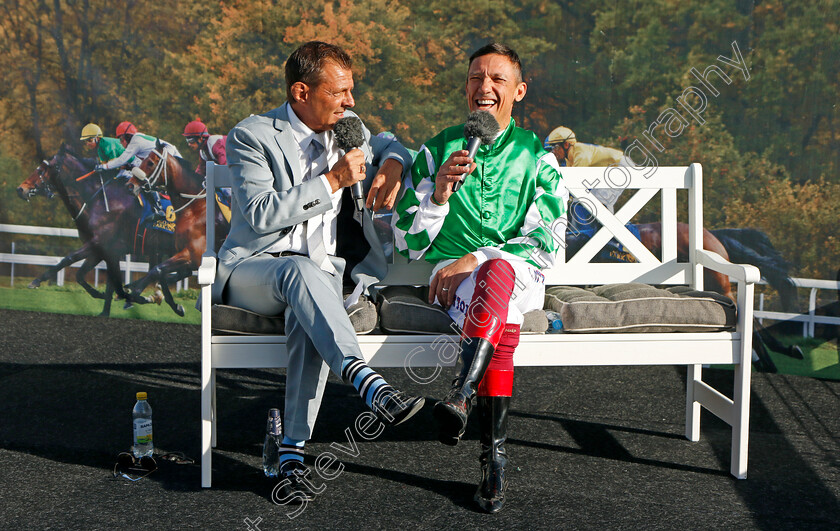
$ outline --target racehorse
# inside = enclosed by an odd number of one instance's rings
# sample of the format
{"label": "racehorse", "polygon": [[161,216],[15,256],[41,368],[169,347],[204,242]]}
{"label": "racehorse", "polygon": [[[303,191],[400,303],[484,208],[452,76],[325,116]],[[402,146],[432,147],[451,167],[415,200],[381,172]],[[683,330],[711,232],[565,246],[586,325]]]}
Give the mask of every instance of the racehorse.
{"label": "racehorse", "polygon": [[[788,274],[789,263],[784,260],[765,235],[753,229],[722,229],[711,231],[703,229],[703,248],[715,252],[725,259],[737,263],[745,263],[757,266],[771,285],[776,288],[791,311],[796,311],[796,288]],[[803,359],[802,350],[797,346],[785,346],[769,333],[758,321],[754,319],[753,345],[756,356],[755,363],[757,370],[768,372],[778,372],[775,364],[767,351],[768,346],[773,350],[797,359]],[[633,225],[639,234],[639,239],[645,247],[661,260],[662,253],[661,222]],[[704,268],[704,289],[715,291],[735,300],[728,276]],[[689,228],[687,224],[677,223],[677,260],[685,262],[688,258],[689,240]],[[566,232],[567,256],[573,256],[590,238],[587,233]],[[636,260],[628,253],[618,252],[616,256],[601,255],[600,259],[610,261],[629,261]]]}
{"label": "racehorse", "polygon": [[789,274],[792,264],[783,258],[781,254],[772,244],[768,236],[759,230],[750,228],[724,228],[710,231],[723,244],[732,262],[737,263],[745,263],[754,265],[760,269],[762,275],[771,287],[775,288],[779,294],[783,312],[799,312],[797,288]]}
{"label": "racehorse", "polygon": [[[104,175],[92,172],[94,164],[92,160],[78,157],[66,143],[50,160],[43,161],[17,188],[18,196],[25,200],[38,195],[52,197],[57,193],[74,221],[84,245],[66,257],[30,283],[29,288],[35,288],[63,268],[84,259],[75,279],[92,297],[105,300],[101,316],[109,316],[114,291],[119,297],[142,303],[154,302],[154,300],[128,294],[124,289],[120,279],[119,258],[133,251],[134,230],[141,215],[141,207],[134,196],[111,178],[105,179]],[[144,245],[148,255],[162,254],[172,248],[172,237],[152,230]],[[85,275],[101,261],[105,261],[107,269],[107,280],[105,294],[101,293],[86,282]]]}
{"label": "racehorse", "polygon": [[[640,242],[655,256],[661,260],[662,250],[661,222],[632,225],[638,230]],[[722,294],[733,300],[735,299],[728,276],[708,269],[704,269],[704,289],[711,290]],[[689,255],[689,226],[684,223],[677,223],[677,261],[687,262]],[[566,249],[567,257],[573,256],[589,239],[589,235],[585,233],[575,233],[568,229],[566,236]],[[729,257],[723,244],[710,231],[703,229],[703,248],[715,252],[728,261]],[[635,260],[630,253],[620,253],[621,257],[600,257],[609,261],[631,261]]]}
{"label": "racehorse", "polygon": [[[140,292],[151,282],[172,274],[176,278],[183,278],[197,270],[206,248],[206,192],[204,182],[204,177],[194,172],[187,161],[170,154],[158,143],[156,150],[152,151],[144,161],[132,171],[134,176],[129,179],[127,186],[132,193],[136,194],[145,186],[163,185],[167,190],[177,215],[175,229],[175,254],[151,269],[147,275],[131,284],[126,288]],[[220,244],[228,234],[229,224],[217,209],[216,226],[216,247]]]}

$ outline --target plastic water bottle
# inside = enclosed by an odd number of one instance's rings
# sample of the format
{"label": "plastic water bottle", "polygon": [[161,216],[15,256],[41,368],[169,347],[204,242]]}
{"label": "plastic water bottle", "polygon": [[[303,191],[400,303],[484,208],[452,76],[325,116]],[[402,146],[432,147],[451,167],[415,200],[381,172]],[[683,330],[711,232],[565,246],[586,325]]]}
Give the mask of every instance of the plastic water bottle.
{"label": "plastic water bottle", "polygon": [[563,333],[563,323],[560,314],[556,312],[551,311],[547,311],[546,316],[549,322],[547,333]]}
{"label": "plastic water bottle", "polygon": [[134,443],[132,449],[133,455],[137,458],[148,456],[152,456],[154,448],[153,440],[152,419],[152,409],[147,400],[147,392],[138,392],[136,395],[137,401],[133,409],[133,425]]}
{"label": "plastic water bottle", "polygon": [[282,440],[282,424],[279,409],[273,407],[269,412],[263,449],[263,471],[266,477],[277,477],[279,473],[279,451]]}

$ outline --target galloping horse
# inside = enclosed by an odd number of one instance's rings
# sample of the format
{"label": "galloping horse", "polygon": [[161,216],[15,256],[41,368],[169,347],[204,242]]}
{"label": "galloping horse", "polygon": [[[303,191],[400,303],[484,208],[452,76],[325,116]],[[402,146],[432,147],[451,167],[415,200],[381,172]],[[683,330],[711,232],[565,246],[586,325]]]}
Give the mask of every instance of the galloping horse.
{"label": "galloping horse", "polygon": [[[198,268],[206,248],[206,193],[203,176],[194,172],[186,161],[168,153],[160,145],[132,172],[136,175],[129,180],[127,186],[132,193],[138,193],[143,184],[137,175],[147,180],[151,186],[161,183],[166,187],[177,215],[175,231],[175,254],[151,269],[147,275],[128,286],[128,289],[141,291],[151,282],[171,274],[180,279],[189,275]],[[230,226],[221,213],[217,213],[215,234],[217,239],[216,245],[220,244],[227,235]]]}
{"label": "galloping horse", "polygon": [[[661,260],[662,252],[661,222],[633,225],[639,232],[639,240],[652,254]],[[728,276],[708,269],[704,269],[704,289],[711,290],[722,294],[733,300],[735,299]],[[677,223],[677,260],[683,262],[688,261],[689,237],[689,226],[684,223]],[[710,231],[703,229],[703,248],[714,252],[720,255],[725,259],[729,259],[726,249],[720,241]],[[567,250],[567,257],[573,256],[590,238],[583,233],[575,234],[567,230],[566,238]]]}
{"label": "galloping horse", "polygon": [[[766,235],[754,229],[720,229],[712,231],[703,229],[703,248],[715,252],[725,259],[739,263],[747,263],[760,268],[763,277],[779,292],[786,311],[796,311],[797,306],[796,288],[788,273],[790,265],[772,245]],[[775,351],[797,359],[803,359],[802,350],[797,346],[785,346],[774,337],[754,318],[753,346],[758,358],[756,362],[757,369],[769,372],[776,372],[776,367],[767,351],[768,347]],[[656,256],[661,259],[661,223],[635,224],[641,243]],[[704,268],[704,289],[715,291],[735,300],[728,276]],[[677,223],[677,261],[688,261],[689,228],[687,224]],[[571,256],[587,242],[589,238],[583,234],[566,233],[567,254]]]}
{"label": "galloping horse", "polygon": [[[141,207],[134,196],[110,178],[106,180],[102,175],[92,173],[94,163],[89,159],[82,159],[74,153],[68,145],[63,145],[49,161],[43,161],[17,188],[18,196],[25,200],[38,195],[53,197],[57,192],[74,221],[84,245],[66,257],[30,283],[29,288],[36,288],[45,280],[63,268],[81,260],[85,260],[76,275],[76,280],[91,296],[105,301],[101,316],[108,316],[114,291],[119,297],[142,303],[153,302],[153,300],[135,296],[131,297],[123,288],[119,266],[119,258],[132,251],[135,226],[141,215]],[[172,236],[154,231],[143,245],[150,255],[161,254],[172,249]],[[105,261],[108,274],[105,294],[101,293],[88,284],[83,277],[101,261]]]}

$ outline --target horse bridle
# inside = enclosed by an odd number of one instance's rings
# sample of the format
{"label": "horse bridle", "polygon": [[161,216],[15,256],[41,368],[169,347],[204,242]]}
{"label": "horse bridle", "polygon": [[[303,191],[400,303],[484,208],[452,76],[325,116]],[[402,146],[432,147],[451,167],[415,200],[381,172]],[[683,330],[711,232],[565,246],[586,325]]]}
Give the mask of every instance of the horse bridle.
{"label": "horse bridle", "polygon": [[168,157],[168,153],[164,148],[163,153],[153,150],[148,155],[154,154],[158,156],[159,160],[152,172],[146,179],[150,187],[154,187],[162,173],[163,177],[164,188],[168,185],[168,175],[165,162]]}
{"label": "horse bridle", "polygon": [[[151,187],[155,186],[162,173],[165,188],[168,184],[168,173],[166,167],[166,161],[169,156],[169,152],[164,148],[162,153],[155,149],[148,154],[154,154],[158,156],[159,160],[157,164],[150,174],[146,179],[147,183]],[[182,206],[174,211],[176,214],[186,208],[197,200],[206,198],[206,188],[202,193],[196,194],[192,194],[178,193],[183,198],[189,200]]]}
{"label": "horse bridle", "polygon": [[40,185],[36,187],[27,194],[27,198],[40,194],[45,195],[48,199],[52,199],[55,194],[48,180],[45,180],[44,176],[48,169],[53,168],[48,160],[43,160],[41,166],[40,164],[37,170],[37,174],[40,181]]}

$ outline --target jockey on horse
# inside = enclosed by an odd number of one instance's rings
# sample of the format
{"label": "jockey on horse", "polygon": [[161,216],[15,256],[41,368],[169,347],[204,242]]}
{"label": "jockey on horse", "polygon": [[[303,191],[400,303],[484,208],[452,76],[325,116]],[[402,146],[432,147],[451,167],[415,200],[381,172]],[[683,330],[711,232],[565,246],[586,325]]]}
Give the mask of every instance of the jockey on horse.
{"label": "jockey on horse", "polygon": [[[578,142],[574,132],[567,127],[561,126],[554,129],[545,139],[544,148],[554,154],[560,167],[604,167],[616,165],[628,167],[635,165],[625,157],[623,152],[616,149],[598,145]],[[569,218],[569,228],[578,232],[595,228],[591,215],[582,203],[573,202]],[[614,206],[622,192],[624,188],[594,188],[592,193],[610,212],[614,212]]]}
{"label": "jockey on horse", "polygon": [[125,150],[118,139],[110,137],[104,137],[101,129],[97,124],[89,123],[82,128],[80,139],[84,144],[87,149],[96,149],[98,163],[103,163],[116,158],[122,154]]}
{"label": "jockey on horse", "polygon": [[[127,167],[137,167],[149,153],[154,150],[158,140],[163,144],[166,151],[179,157],[181,156],[176,147],[169,143],[138,132],[137,128],[130,122],[125,121],[119,124],[116,129],[116,135],[124,150],[119,156],[97,165],[96,170],[101,171],[119,168],[123,170],[116,176],[130,178],[131,175]],[[166,215],[160,203],[159,192],[151,190],[146,190],[144,196],[152,208],[151,221],[166,219]]]}
{"label": "jockey on horse", "polygon": [[199,152],[200,158],[199,162],[195,170],[198,174],[204,176],[206,172],[205,162],[211,161],[219,165],[226,165],[226,153],[225,148],[227,135],[210,135],[206,125],[199,120],[195,120],[188,123],[185,128],[183,135],[189,148]]}

